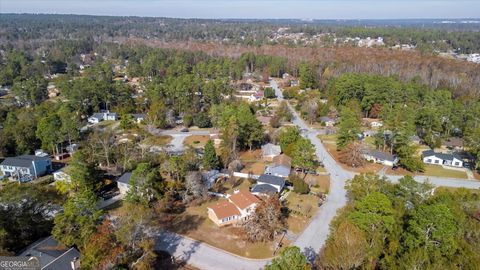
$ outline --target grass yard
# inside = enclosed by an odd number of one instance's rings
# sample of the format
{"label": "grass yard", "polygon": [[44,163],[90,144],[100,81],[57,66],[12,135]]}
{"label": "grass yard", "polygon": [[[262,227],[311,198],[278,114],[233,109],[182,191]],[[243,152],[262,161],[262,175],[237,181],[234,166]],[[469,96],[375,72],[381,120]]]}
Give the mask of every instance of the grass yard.
{"label": "grass yard", "polygon": [[145,139],[142,143],[143,144],[154,145],[159,146],[163,146],[167,145],[171,142],[173,138],[171,136],[167,135],[162,135],[160,136],[152,136]]}
{"label": "grass yard", "polygon": [[210,138],[208,135],[192,135],[185,138],[184,143],[186,145],[191,146],[197,148],[204,148],[206,144]]}
{"label": "grass yard", "polygon": [[259,243],[250,243],[244,238],[242,229],[238,227],[230,226],[220,228],[216,225],[208,218],[207,209],[208,206],[214,204],[217,199],[213,199],[198,206],[192,206],[187,208],[185,212],[179,215],[175,216],[168,229],[175,232],[206,243],[229,252],[245,257],[259,259],[273,257],[274,246],[273,242]]}
{"label": "grass yard", "polygon": [[337,136],[336,134],[331,134],[329,135],[318,135],[318,137],[321,141],[322,143],[329,144],[336,144]]}
{"label": "grass yard", "polygon": [[468,177],[466,173],[462,171],[461,171],[446,169],[440,166],[434,165],[425,165],[425,172],[421,175],[430,176],[443,177],[450,178],[454,178],[467,179]]}
{"label": "grass yard", "polygon": [[316,175],[318,176],[312,175],[307,175],[305,179],[306,182],[312,184],[311,189],[312,192],[320,193],[328,193],[330,188],[330,176],[326,175]]}
{"label": "grass yard", "polygon": [[257,175],[263,174],[265,170],[265,166],[267,165],[267,162],[263,161],[262,158],[261,150],[256,150],[254,151],[247,151],[240,153],[240,159],[244,167],[241,171],[243,173],[251,173]]}
{"label": "grass yard", "polygon": [[290,192],[285,201],[286,206],[290,209],[290,213],[287,219],[287,225],[289,230],[297,234],[303,231],[309,223],[311,219],[316,212],[318,208],[318,197],[309,194],[305,195],[301,195],[294,192]]}

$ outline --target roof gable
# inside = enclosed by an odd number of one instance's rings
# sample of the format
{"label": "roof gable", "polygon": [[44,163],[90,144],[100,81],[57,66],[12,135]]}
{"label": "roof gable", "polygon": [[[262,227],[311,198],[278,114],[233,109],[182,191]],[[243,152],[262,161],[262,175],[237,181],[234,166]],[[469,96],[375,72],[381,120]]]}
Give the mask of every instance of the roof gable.
{"label": "roof gable", "polygon": [[254,204],[260,202],[260,200],[255,196],[249,192],[247,191],[238,191],[230,196],[229,199],[234,205],[240,209],[245,209]]}
{"label": "roof gable", "polygon": [[268,183],[266,184],[276,185],[282,187],[285,185],[285,180],[284,178],[272,175],[262,174],[257,180],[257,182]]}

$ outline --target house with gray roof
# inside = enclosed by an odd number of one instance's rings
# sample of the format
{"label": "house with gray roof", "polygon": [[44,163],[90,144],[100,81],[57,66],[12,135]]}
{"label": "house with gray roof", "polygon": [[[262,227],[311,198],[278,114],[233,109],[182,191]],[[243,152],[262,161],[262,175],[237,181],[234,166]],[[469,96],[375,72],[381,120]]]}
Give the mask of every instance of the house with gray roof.
{"label": "house with gray roof", "polygon": [[138,124],[144,122],[146,118],[146,114],[139,113],[136,113],[132,114],[132,116],[135,122],[138,123]]}
{"label": "house with gray roof", "polygon": [[75,270],[80,269],[80,255],[79,251],[75,248],[69,248],[65,246],[59,242],[51,236],[49,236],[34,243],[28,247],[22,252],[18,256],[35,257],[38,259],[40,266],[40,270]]}
{"label": "house with gray roof", "polygon": [[324,116],[319,118],[320,122],[326,126],[327,127],[331,127],[336,126],[334,125],[338,122],[337,119],[332,118],[327,116]]}
{"label": "house with gray roof", "polygon": [[272,161],[274,157],[275,157],[281,154],[281,149],[279,145],[268,143],[269,144],[262,145],[261,150],[262,148],[262,155],[264,160],[268,161]]}
{"label": "house with gray roof", "polygon": [[385,165],[386,166],[393,166],[397,164],[399,160],[397,156],[395,155],[378,150],[374,149],[366,149],[364,150],[363,151],[363,157],[368,161]]}
{"label": "house with gray roof", "polygon": [[4,160],[0,165],[0,170],[5,176],[13,178],[22,182],[27,182],[31,181],[48,173],[52,170],[52,165],[51,160],[48,156],[46,157],[31,155],[22,155],[15,157],[9,157]]}
{"label": "house with gray roof", "polygon": [[117,182],[117,186],[119,190],[122,195],[125,195],[131,187],[130,183],[131,175],[132,177],[132,172],[125,172],[124,174],[119,177],[116,181]]}
{"label": "house with gray roof", "polygon": [[439,153],[435,152],[432,150],[427,150],[422,153],[422,158],[424,163],[428,164],[439,165],[443,165],[453,167],[459,167],[459,168],[463,167],[463,162],[462,158],[458,155],[454,153],[454,154]]}
{"label": "house with gray roof", "polygon": [[290,175],[292,159],[286,155],[284,154],[280,154],[282,155],[275,156],[273,159],[273,164],[270,165],[265,168],[265,174],[270,175],[272,175],[286,178]]}
{"label": "house with gray roof", "polygon": [[252,187],[251,192],[256,195],[268,194],[273,193],[280,193],[283,188],[284,188],[285,184],[285,179],[281,177],[272,175],[263,174],[261,175],[260,175],[255,186]]}

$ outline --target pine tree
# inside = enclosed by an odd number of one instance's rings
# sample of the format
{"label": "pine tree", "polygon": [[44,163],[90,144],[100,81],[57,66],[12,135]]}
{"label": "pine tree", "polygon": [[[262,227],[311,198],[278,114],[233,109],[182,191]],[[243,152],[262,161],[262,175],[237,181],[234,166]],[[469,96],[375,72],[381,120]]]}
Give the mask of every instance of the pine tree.
{"label": "pine tree", "polygon": [[205,146],[205,152],[203,158],[203,163],[204,169],[210,170],[211,169],[217,169],[219,166],[219,162],[218,157],[215,150],[214,144],[212,140],[208,140],[208,141]]}

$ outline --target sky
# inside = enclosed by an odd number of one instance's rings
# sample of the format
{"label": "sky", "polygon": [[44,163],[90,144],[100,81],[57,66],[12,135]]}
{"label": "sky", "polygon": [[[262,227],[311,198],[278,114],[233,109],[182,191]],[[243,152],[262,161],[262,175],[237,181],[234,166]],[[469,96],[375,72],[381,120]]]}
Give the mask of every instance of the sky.
{"label": "sky", "polygon": [[398,19],[421,18],[480,18],[480,0],[296,0],[206,0],[87,0],[0,0],[0,13],[34,13],[67,14],[108,15],[191,18],[234,18],[263,19],[267,18],[322,19]]}

